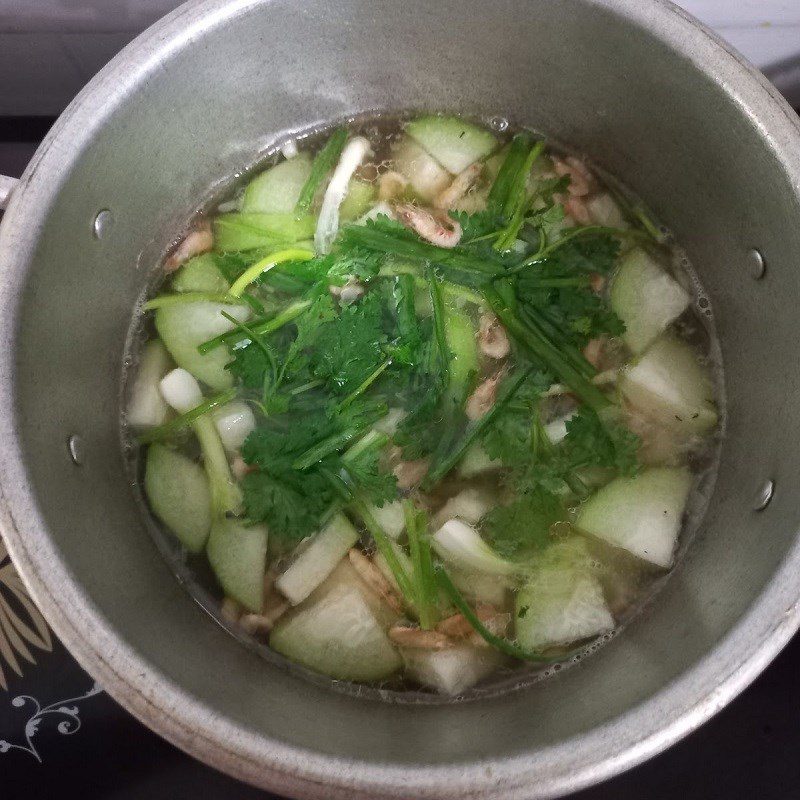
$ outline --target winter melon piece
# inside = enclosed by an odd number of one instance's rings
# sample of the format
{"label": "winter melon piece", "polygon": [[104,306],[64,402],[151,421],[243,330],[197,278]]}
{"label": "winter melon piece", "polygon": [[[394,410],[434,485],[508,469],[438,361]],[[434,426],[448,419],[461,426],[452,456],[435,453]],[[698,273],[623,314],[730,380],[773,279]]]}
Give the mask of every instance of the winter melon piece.
{"label": "winter melon piece", "polygon": [[154,427],[166,422],[168,407],[160,392],[159,385],[160,381],[171,367],[172,362],[169,354],[161,341],[154,338],[145,344],[137,366],[126,411],[127,423],[137,428]]}
{"label": "winter melon piece", "polygon": [[231,360],[230,352],[226,346],[217,347],[205,354],[200,354],[197,349],[200,344],[218,335],[233,330],[234,324],[221,315],[222,310],[241,322],[247,321],[250,313],[250,307],[203,301],[188,303],[177,303],[159,308],[155,313],[155,326],[164,344],[177,365],[183,368],[216,391],[221,391],[233,385],[233,377],[225,367]]}
{"label": "winter melon piece", "polygon": [[339,208],[340,222],[347,222],[356,220],[368,211],[375,201],[376,195],[375,185],[353,177],[349,182],[347,192]]}
{"label": "winter melon piece", "polygon": [[565,645],[600,635],[613,629],[614,621],[606,602],[600,582],[591,570],[591,561],[585,544],[579,540],[569,540],[551,546],[545,552],[516,597],[515,624],[517,641],[525,649],[536,650]]}
{"label": "winter melon piece", "polygon": [[422,117],[409,123],[406,127],[406,132],[439,163],[452,174],[458,174],[471,164],[490,155],[497,145],[497,139],[489,132],[457,117],[431,115]]}
{"label": "winter melon piece", "polygon": [[679,284],[647,253],[640,249],[634,249],[623,258],[612,282],[610,293],[611,308],[625,324],[626,328],[623,338],[628,347],[636,354],[642,353],[673,321],[685,311],[691,301],[687,291]]}
{"label": "winter melon piece", "polygon": [[324,528],[298,547],[298,553],[287,569],[280,575],[275,584],[277,589],[295,606],[307,598],[332,572],[348,551],[358,540],[358,532],[344,515],[336,514]]}
{"label": "winter melon piece", "polygon": [[684,510],[691,486],[691,475],[686,467],[652,467],[631,478],[616,478],[589,498],[579,510],[576,523],[579,529],[611,544],[627,550],[636,556],[660,567],[667,568],[671,566]]}
{"label": "winter melon piece", "polygon": [[220,214],[212,221],[215,250],[220,252],[241,251],[263,248],[278,249],[312,237],[316,227],[316,218],[310,214],[296,217],[294,213],[237,213]]}
{"label": "winter melon piece", "polygon": [[401,653],[408,676],[424,686],[432,688],[442,694],[453,696],[463,693],[503,664],[503,656],[492,648],[467,645],[459,645],[438,651],[418,648],[404,648]]}
{"label": "winter melon piece", "polygon": [[270,647],[288,658],[311,669],[336,679],[367,682],[385,679],[398,670],[402,663],[400,655],[387,636],[384,624],[377,617],[352,567],[345,561],[338,566],[326,581],[313,592],[305,601],[279,619],[270,636]]}
{"label": "winter melon piece", "polygon": [[209,563],[226,595],[236,600],[252,612],[257,613],[262,610],[268,534],[267,529],[264,525],[245,526],[242,521],[234,518],[217,519],[212,526],[207,546],[207,555]]}
{"label": "winter melon piece", "polygon": [[408,137],[404,137],[394,150],[393,155],[395,169],[407,178],[412,191],[420,200],[428,202],[432,200],[451,184],[452,177],[443,167],[416,142]]}
{"label": "winter melon piece", "polygon": [[144,488],[152,511],[190,552],[196,553],[202,550],[208,537],[211,526],[211,499],[208,479],[203,468],[183,455],[162,445],[154,443],[148,448],[145,467]]}
{"label": "winter melon piece", "polygon": [[226,293],[230,287],[228,282],[217,268],[214,255],[210,253],[204,253],[190,259],[183,264],[172,279],[172,289],[177,292],[193,292]]}
{"label": "winter melon piece", "polygon": [[310,155],[306,153],[299,153],[296,157],[281,162],[253,178],[248,184],[243,195],[241,211],[246,212],[273,213],[292,213],[294,209],[302,189],[311,173],[312,163]]}
{"label": "winter melon piece", "polygon": [[697,355],[690,345],[671,336],[665,335],[657,340],[642,356],[621,372],[618,382],[620,393],[634,409],[650,419],[687,436],[705,433],[716,425],[718,419],[713,397],[712,385],[707,370],[699,363]]}

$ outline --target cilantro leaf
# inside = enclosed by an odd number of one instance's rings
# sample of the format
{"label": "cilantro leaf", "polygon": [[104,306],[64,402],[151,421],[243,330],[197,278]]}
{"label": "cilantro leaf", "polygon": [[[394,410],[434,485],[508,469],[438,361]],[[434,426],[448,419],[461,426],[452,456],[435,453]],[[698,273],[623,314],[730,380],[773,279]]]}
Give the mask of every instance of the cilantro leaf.
{"label": "cilantro leaf", "polygon": [[567,434],[564,444],[570,466],[573,470],[589,466],[594,466],[614,469],[617,473],[629,476],[635,474],[638,468],[637,453],[640,438],[622,425],[613,422],[604,424],[596,413],[587,408],[583,408],[566,422]]}
{"label": "cilantro leaf", "polygon": [[260,471],[246,474],[242,483],[245,510],[248,518],[254,522],[267,522],[271,536],[275,536],[278,540],[291,541],[302,539],[319,528],[327,511],[333,502],[333,492],[327,479],[317,470],[305,472],[293,471]]}
{"label": "cilantro leaf", "polygon": [[247,345],[234,347],[232,351],[233,360],[225,366],[240,382],[246,388],[256,390],[263,389],[267,372],[272,369],[272,364],[265,351],[251,341]]}
{"label": "cilantro leaf", "polygon": [[487,210],[470,213],[463,211],[450,211],[448,215],[460,224],[462,231],[462,244],[468,244],[474,240],[488,235],[501,229],[503,225],[503,218],[499,215],[487,209]]}
{"label": "cilantro leaf", "polygon": [[556,495],[540,488],[524,493],[509,504],[492,509],[483,519],[481,525],[482,532],[489,543],[501,556],[508,558],[527,556],[541,550],[550,543],[550,529],[553,524],[566,519],[567,515],[562,503]]}
{"label": "cilantro leaf", "polygon": [[344,466],[352,482],[358,485],[363,494],[373,503],[380,506],[385,502],[393,500],[397,497],[397,480],[393,473],[382,469],[380,462],[381,458],[381,448],[370,447],[343,461]]}
{"label": "cilantro leaf", "polygon": [[383,348],[387,338],[383,329],[383,306],[379,293],[370,292],[359,302],[341,309],[338,318],[327,324],[320,330],[312,357],[312,371],[315,376],[324,380],[335,393],[345,396],[355,391],[385,360]]}

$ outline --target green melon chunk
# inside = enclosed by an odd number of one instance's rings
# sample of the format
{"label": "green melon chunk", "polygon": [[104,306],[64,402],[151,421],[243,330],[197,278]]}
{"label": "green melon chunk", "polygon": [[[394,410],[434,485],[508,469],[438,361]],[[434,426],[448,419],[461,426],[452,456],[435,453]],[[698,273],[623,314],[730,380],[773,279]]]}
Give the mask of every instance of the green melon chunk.
{"label": "green melon chunk", "polygon": [[623,338],[628,347],[637,355],[646,350],[667,327],[685,311],[690,302],[690,294],[679,284],[647,253],[640,249],[634,249],[623,258],[612,282],[610,293],[611,307],[625,324],[626,328]]}
{"label": "green melon chunk", "polygon": [[243,251],[261,248],[271,248],[278,249],[302,240],[312,238],[316,227],[316,218],[308,214],[299,218],[292,213],[230,213],[220,215],[213,220],[214,244],[216,251],[229,252]]}
{"label": "green melon chunk", "polygon": [[207,546],[207,555],[209,563],[226,595],[232,598],[254,613],[258,613],[262,610],[268,535],[267,528],[263,525],[245,526],[240,520],[233,518],[216,520],[212,526]]}
{"label": "green melon chunk", "polygon": [[416,142],[408,137],[404,137],[393,151],[394,168],[408,179],[413,194],[423,202],[431,202],[435,197],[451,184],[452,176]]}
{"label": "green melon chunk", "polygon": [[189,292],[224,293],[228,291],[229,285],[217,267],[213,255],[208,252],[190,259],[182,265],[172,279],[172,287],[174,291],[182,293]]}
{"label": "green melon chunk", "polygon": [[471,164],[489,155],[497,147],[497,141],[491,133],[456,117],[431,115],[409,122],[405,131],[416,141],[434,158],[452,174],[458,174]]}
{"label": "green melon chunk", "polygon": [[241,322],[247,321],[250,311],[249,307],[204,301],[189,303],[177,303],[159,308],[155,313],[155,326],[164,344],[177,365],[185,369],[216,391],[221,391],[233,385],[233,377],[225,367],[231,360],[229,349],[223,346],[216,348],[205,354],[200,354],[197,350],[198,345],[218,335],[232,330],[235,326],[221,314],[223,310]]}
{"label": "green melon chunk", "polygon": [[301,191],[311,172],[312,159],[308,153],[300,153],[293,158],[286,160],[268,169],[251,180],[246,187],[243,197],[241,211],[246,212],[273,213],[293,213]]}
{"label": "green melon chunk", "polygon": [[152,511],[181,542],[191,552],[196,553],[202,550],[208,537],[211,525],[211,499],[208,479],[202,467],[174,450],[159,444],[151,444],[147,451],[144,484],[144,488]]}
{"label": "green melon chunk", "polygon": [[333,573],[308,599],[278,620],[270,636],[270,647],[288,658],[316,671],[341,680],[368,682],[386,679],[401,667],[401,658],[389,639],[384,626],[378,620],[357,576],[349,563],[344,561]]}
{"label": "green melon chunk", "polygon": [[580,530],[628,551],[642,559],[664,568],[671,566],[684,511],[691,485],[691,473],[685,467],[651,467],[632,478],[616,478],[587,500],[579,510],[576,523]]}
{"label": "green melon chunk", "polygon": [[715,426],[718,418],[713,398],[713,390],[707,369],[701,365],[695,352],[688,344],[671,336],[665,335],[659,339],[637,360],[621,372],[618,387],[623,397],[633,408],[654,421],[688,437],[705,433]]}
{"label": "green melon chunk", "polygon": [[515,622],[517,642],[525,649],[536,650],[565,645],[599,635],[613,629],[614,621],[606,603],[600,583],[591,568],[591,561],[585,543],[576,539],[553,545],[546,550],[524,586],[519,591],[516,598]]}

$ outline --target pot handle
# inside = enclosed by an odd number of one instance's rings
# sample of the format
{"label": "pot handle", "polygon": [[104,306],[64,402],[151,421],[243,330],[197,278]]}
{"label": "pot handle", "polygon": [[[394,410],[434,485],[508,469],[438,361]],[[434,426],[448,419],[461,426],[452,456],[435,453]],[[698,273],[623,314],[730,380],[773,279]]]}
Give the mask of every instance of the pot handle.
{"label": "pot handle", "polygon": [[2,175],[0,175],[0,210],[5,210],[9,202],[14,189],[19,182],[18,179]]}

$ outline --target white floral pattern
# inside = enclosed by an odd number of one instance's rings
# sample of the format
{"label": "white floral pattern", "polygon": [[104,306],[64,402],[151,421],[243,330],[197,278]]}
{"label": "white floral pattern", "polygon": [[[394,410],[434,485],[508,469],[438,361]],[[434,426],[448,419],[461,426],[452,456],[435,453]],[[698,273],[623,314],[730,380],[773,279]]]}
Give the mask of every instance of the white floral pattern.
{"label": "white floral pattern", "polygon": [[43,708],[35,698],[28,695],[17,696],[12,699],[11,705],[18,708],[22,708],[29,704],[33,710],[24,727],[24,743],[16,744],[0,738],[0,754],[4,754],[15,750],[27,753],[41,764],[42,758],[33,740],[36,735],[43,720],[50,716],[62,717],[55,728],[60,735],[71,735],[77,732],[81,726],[78,706],[74,704],[100,693],[102,689],[95,683],[87,692],[82,695],[53,703]]}
{"label": "white floral pattern", "polygon": [[8,683],[4,666],[19,676],[23,675],[24,660],[35,666],[36,662],[32,649],[48,652],[52,651],[52,639],[50,631],[41,613],[30,598],[16,570],[11,562],[4,544],[0,538],[0,689],[8,690]]}

